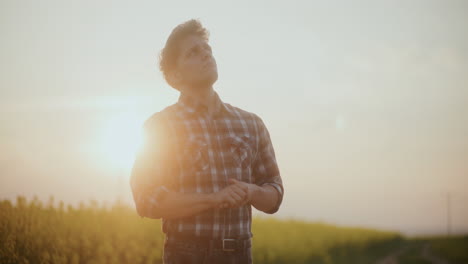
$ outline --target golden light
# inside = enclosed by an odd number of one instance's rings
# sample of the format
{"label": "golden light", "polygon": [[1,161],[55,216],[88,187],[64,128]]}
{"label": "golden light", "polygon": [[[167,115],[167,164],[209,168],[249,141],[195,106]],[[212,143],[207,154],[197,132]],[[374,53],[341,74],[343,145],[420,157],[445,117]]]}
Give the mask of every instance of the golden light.
{"label": "golden light", "polygon": [[100,134],[96,146],[96,151],[100,156],[99,160],[104,162],[103,166],[111,169],[130,170],[133,165],[136,152],[142,142],[142,125],[144,120],[141,115],[138,115],[133,112],[126,112],[117,114],[106,119],[100,130]]}

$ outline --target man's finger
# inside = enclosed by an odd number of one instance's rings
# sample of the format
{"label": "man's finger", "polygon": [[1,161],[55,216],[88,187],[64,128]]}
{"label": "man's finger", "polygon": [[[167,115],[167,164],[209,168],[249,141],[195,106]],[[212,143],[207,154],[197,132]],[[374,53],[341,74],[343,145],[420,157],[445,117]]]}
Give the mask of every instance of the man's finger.
{"label": "man's finger", "polygon": [[230,195],[231,196],[228,196],[226,200],[227,200],[228,203],[232,205],[237,204],[237,202],[235,198]]}
{"label": "man's finger", "polygon": [[228,187],[235,188],[239,188],[245,191],[248,191],[248,186],[246,186],[246,184],[242,182],[238,181],[237,182],[237,183],[231,185]]}
{"label": "man's finger", "polygon": [[233,178],[229,178],[228,181],[230,184],[235,184],[239,182],[239,181]]}
{"label": "man's finger", "polygon": [[244,199],[244,195],[237,194],[236,192],[233,192],[229,195],[232,195],[230,196],[236,200],[236,202],[239,202],[243,200]]}
{"label": "man's finger", "polygon": [[248,189],[244,187],[246,186],[242,186],[239,184],[235,184],[237,185],[232,185],[230,186],[231,190],[238,192],[247,193],[248,190],[246,190]]}
{"label": "man's finger", "polygon": [[237,193],[242,196],[246,195],[247,194],[247,190],[246,189],[241,187],[242,186],[235,185],[231,187],[233,189],[231,190]]}

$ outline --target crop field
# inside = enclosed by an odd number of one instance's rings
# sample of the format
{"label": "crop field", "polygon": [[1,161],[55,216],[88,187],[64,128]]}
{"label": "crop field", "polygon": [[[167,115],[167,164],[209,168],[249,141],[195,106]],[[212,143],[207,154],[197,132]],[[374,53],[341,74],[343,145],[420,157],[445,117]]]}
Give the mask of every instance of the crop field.
{"label": "crop field", "polygon": [[[52,196],[46,205],[37,199],[27,200],[20,196],[14,201],[6,200],[0,201],[0,263],[92,263],[161,263],[163,241],[164,237],[159,220],[140,218],[133,209],[125,205],[117,203],[109,207],[101,206],[96,202],[82,203],[77,208],[62,202],[55,203]],[[315,223],[290,220],[280,220],[273,218],[254,218],[253,223],[253,253],[254,263],[374,263],[408,242],[403,236],[397,233],[369,229],[340,227],[322,223]],[[433,239],[433,251],[448,255],[455,254],[449,252],[457,242]],[[464,256],[458,256],[459,260]]]}

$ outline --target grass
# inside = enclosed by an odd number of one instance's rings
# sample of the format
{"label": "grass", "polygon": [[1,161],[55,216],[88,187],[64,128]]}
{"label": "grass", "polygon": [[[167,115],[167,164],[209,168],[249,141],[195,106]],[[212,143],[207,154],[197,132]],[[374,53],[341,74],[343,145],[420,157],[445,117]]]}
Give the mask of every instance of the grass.
{"label": "grass", "polygon": [[[0,256],[0,263],[71,263],[75,264],[122,263],[161,263],[162,250],[164,235],[161,230],[161,221],[138,217],[133,208],[117,203],[109,207],[100,206],[97,202],[91,201],[87,204],[82,203],[76,208],[61,202],[55,203],[52,196],[46,205],[37,199],[27,201],[24,197],[18,196],[15,203],[8,200],[0,201]],[[254,218],[252,226],[254,235],[252,255],[255,263],[298,263],[329,264],[372,263],[407,244],[415,243],[397,233],[363,228],[339,227],[323,223],[292,220],[280,220],[273,218]],[[453,261],[452,263],[467,263],[468,242],[467,237],[453,239],[435,238],[430,239],[435,253]],[[427,263],[420,257],[417,243],[414,247],[400,257],[401,263]]]}
{"label": "grass", "polygon": [[[36,199],[29,201],[20,196],[16,199],[16,203],[6,200],[0,201],[0,263],[161,263],[162,248],[164,235],[161,231],[160,221],[138,217],[133,209],[121,204],[116,204],[108,208],[101,207],[94,200],[75,208],[62,202],[55,204],[53,197],[46,206]],[[313,223],[290,220],[279,220],[271,218],[254,218],[253,223],[253,257],[255,263],[347,263],[351,260],[356,263],[371,263],[402,240],[400,234],[368,229],[338,227],[322,223]]]}

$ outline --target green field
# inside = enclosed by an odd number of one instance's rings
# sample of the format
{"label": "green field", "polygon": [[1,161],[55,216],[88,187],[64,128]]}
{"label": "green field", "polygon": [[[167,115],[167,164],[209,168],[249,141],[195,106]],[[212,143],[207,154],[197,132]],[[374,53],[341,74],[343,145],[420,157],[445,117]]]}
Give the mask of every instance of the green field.
{"label": "green field", "polygon": [[[117,204],[107,208],[93,201],[75,208],[62,202],[54,203],[53,198],[45,205],[37,199],[28,201],[23,197],[18,197],[14,203],[8,200],[0,201],[0,263],[149,263],[161,263],[163,236],[159,220],[153,220],[139,217],[131,207]],[[398,233],[367,229],[338,227],[322,223],[315,223],[296,221],[277,220],[273,218],[255,218],[253,222],[253,251],[254,263],[373,263],[405,244],[410,242]],[[453,252],[447,252],[447,248],[452,249],[452,243],[461,244],[459,241],[434,241],[434,248],[438,253],[453,256]],[[459,260],[464,256],[458,256]]]}
{"label": "green field", "polygon": [[468,234],[467,236],[457,237],[438,237],[430,239],[430,243],[433,250],[435,254],[444,257],[452,263],[457,263],[468,264]]}

